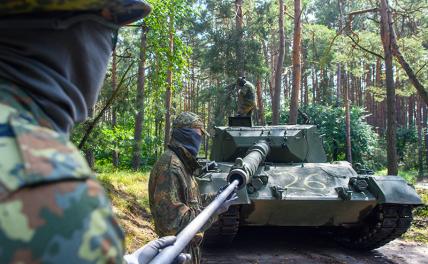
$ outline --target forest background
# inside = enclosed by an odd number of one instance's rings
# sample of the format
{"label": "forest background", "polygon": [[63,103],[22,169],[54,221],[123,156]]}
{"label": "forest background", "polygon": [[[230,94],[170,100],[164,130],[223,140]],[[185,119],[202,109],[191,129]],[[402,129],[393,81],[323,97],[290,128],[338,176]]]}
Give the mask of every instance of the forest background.
{"label": "forest background", "polygon": [[[236,78],[243,75],[256,86],[257,108],[253,116],[256,124],[296,124],[304,121],[298,109],[309,117],[310,123],[318,125],[329,160],[347,160],[375,170],[388,169],[388,174],[397,174],[397,169],[413,173],[401,173],[411,181],[428,175],[427,89],[428,83],[428,1],[412,0],[379,1],[369,0],[354,1],[338,0],[202,0],[198,1],[180,0],[149,0],[153,8],[152,12],[145,20],[120,30],[118,45],[113,56],[101,94],[95,107],[89,110],[90,119],[73,130],[72,139],[80,148],[93,168],[99,171],[110,170],[114,168],[140,170],[149,169],[162,152],[169,139],[172,119],[182,111],[192,111],[201,116],[207,128],[226,124],[228,116],[236,114],[237,104]],[[208,153],[210,141],[205,139],[200,155]]]}

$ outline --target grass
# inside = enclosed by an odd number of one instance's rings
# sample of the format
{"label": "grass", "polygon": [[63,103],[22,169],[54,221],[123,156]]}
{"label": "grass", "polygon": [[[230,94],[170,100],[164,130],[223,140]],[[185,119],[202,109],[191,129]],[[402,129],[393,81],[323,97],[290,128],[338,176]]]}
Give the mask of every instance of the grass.
{"label": "grass", "polygon": [[154,224],[150,212],[147,187],[148,185],[149,171],[140,172],[120,171],[114,171],[110,172],[103,172],[97,175],[97,178],[106,189],[109,196],[112,202],[113,210],[126,234],[126,248],[128,252],[136,250],[151,240],[157,237],[154,231]]}

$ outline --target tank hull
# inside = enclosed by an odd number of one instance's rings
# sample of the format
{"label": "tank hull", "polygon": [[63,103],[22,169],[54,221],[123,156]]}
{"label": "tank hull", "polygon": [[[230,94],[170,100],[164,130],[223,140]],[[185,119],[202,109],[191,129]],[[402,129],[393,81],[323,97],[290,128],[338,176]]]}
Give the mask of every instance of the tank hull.
{"label": "tank hull", "polygon": [[[265,225],[282,226],[338,226],[358,223],[363,219],[379,204],[387,203],[392,204],[421,205],[422,203],[415,190],[399,177],[395,176],[378,176],[358,175],[349,163],[345,162],[335,163],[267,164],[260,166],[256,174],[251,178],[251,182],[242,190],[238,192],[239,198],[236,204],[241,205],[241,211],[240,221],[241,225],[256,225],[261,226]],[[201,194],[209,195],[223,185],[227,184],[227,173],[233,165],[232,163],[219,163],[219,171],[211,173],[199,182]],[[364,190],[354,190],[351,186],[351,179],[361,179],[368,184]],[[346,190],[347,197],[343,194]]]}
{"label": "tank hull", "polygon": [[[201,195],[207,197],[212,196],[222,187],[227,185],[229,173],[250,154],[252,146],[261,140],[269,144],[270,152],[250,176],[238,193],[239,198],[228,214],[221,216],[219,221],[207,233],[204,244],[222,244],[225,236],[230,242],[240,226],[283,226],[316,227],[334,227],[341,230],[340,238],[343,245],[360,249],[372,249],[378,247],[403,234],[410,226],[412,219],[412,208],[423,204],[414,188],[409,185],[400,176],[385,176],[359,175],[348,162],[343,161],[330,163],[326,162],[322,141],[314,126],[292,126],[258,127],[229,127],[217,128],[213,143],[212,156],[217,162],[217,168],[201,174],[198,179]],[[245,163],[242,168],[246,168]]]}

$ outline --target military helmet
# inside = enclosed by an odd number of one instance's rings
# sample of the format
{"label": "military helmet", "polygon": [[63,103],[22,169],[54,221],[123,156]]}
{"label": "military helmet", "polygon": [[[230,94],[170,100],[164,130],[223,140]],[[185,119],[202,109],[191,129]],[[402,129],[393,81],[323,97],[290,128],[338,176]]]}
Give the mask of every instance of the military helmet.
{"label": "military helmet", "polygon": [[199,116],[194,113],[190,112],[181,112],[176,118],[173,123],[173,128],[196,128],[201,129],[201,130],[204,134],[209,136],[209,134],[204,128],[204,124],[200,118]]}
{"label": "military helmet", "polygon": [[93,12],[118,25],[123,25],[131,23],[146,16],[151,10],[150,5],[144,1],[138,0],[64,0],[60,1],[54,0],[46,0],[42,1],[36,0],[5,0],[0,2],[0,17],[11,15],[18,15],[34,13],[67,12]]}

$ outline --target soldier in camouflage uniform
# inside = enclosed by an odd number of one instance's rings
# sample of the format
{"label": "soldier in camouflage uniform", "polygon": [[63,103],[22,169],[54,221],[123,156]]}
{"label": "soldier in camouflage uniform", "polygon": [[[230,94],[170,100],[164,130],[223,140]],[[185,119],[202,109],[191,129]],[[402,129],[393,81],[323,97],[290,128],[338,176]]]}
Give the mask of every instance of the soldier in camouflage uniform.
{"label": "soldier in camouflage uniform", "polygon": [[[202,202],[196,181],[194,175],[198,168],[200,168],[196,158],[200,145],[202,132],[207,135],[203,123],[196,114],[189,112],[183,112],[173,121],[173,129],[171,139],[167,149],[155,164],[151,172],[149,183],[149,197],[151,212],[154,219],[156,230],[159,236],[175,235],[190,223],[203,209]],[[199,233],[192,241],[187,251],[191,254],[193,263],[200,263],[200,244],[204,233]],[[218,210],[217,215],[227,211],[233,199],[230,199]],[[206,223],[201,232],[209,228],[217,219],[216,215]]]}
{"label": "soldier in camouflage uniform", "polygon": [[[123,233],[113,216],[109,200],[80,153],[68,140],[68,132],[76,122],[83,121],[87,116],[87,109],[94,105],[105,74],[108,61],[115,44],[115,37],[120,26],[139,19],[149,13],[151,7],[142,1],[126,0],[57,1],[44,0],[15,1],[7,0],[0,3],[0,122],[0,263],[123,263]],[[137,256],[152,256],[159,247],[172,244],[175,238],[167,238],[153,243],[139,251]]]}
{"label": "soldier in camouflage uniform", "polygon": [[241,116],[251,116],[252,110],[256,108],[255,94],[255,90],[254,85],[247,81],[246,81],[245,77],[239,77],[237,82],[238,84],[239,89],[238,94],[238,115]]}

